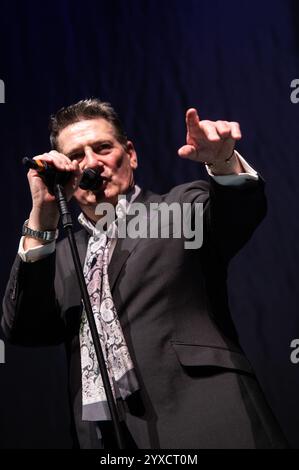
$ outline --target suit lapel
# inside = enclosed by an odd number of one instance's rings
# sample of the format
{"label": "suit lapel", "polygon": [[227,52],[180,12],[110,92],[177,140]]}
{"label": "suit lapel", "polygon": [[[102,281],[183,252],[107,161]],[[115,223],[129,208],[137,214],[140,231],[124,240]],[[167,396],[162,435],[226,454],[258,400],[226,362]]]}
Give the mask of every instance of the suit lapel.
{"label": "suit lapel", "polygon": [[[108,273],[110,288],[112,292],[119,275],[127,259],[141,239],[139,238],[134,239],[129,237],[122,239],[118,239],[111,259],[108,268]],[[82,267],[84,264],[89,236],[86,230],[83,229],[76,233],[76,238],[78,251]],[[152,202],[161,202],[161,196],[154,194],[149,191],[142,190],[134,202],[143,203],[146,207],[148,215],[149,213],[149,204]],[[127,216],[127,223],[135,216]]]}
{"label": "suit lapel", "polygon": [[[137,245],[141,239],[139,238],[134,239],[129,237],[122,239],[118,239],[111,259],[108,268],[108,273],[110,288],[112,292],[119,275],[126,261]],[[134,202],[142,203],[146,205],[147,213],[149,213],[149,206],[150,202],[158,202],[161,200],[161,196],[159,196],[148,191],[141,190],[140,194],[137,197]],[[127,217],[127,224],[135,216],[133,215]]]}
{"label": "suit lapel", "polygon": [[84,229],[83,229],[76,233],[76,240],[79,256],[82,267],[84,266],[88,242],[89,235],[87,231]]}
{"label": "suit lapel", "polygon": [[122,268],[130,254],[131,254],[133,250],[140,240],[141,239],[133,239],[127,238],[125,239],[119,239],[116,244],[111,260],[108,267],[108,274],[110,287],[111,293]]}

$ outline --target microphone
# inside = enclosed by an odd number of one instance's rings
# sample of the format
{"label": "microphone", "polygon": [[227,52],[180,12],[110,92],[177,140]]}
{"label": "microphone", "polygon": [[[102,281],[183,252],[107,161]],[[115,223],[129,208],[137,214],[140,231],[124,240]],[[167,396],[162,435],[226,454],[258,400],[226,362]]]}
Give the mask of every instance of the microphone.
{"label": "microphone", "polygon": [[[53,192],[53,186],[55,183],[64,184],[70,179],[72,172],[62,171],[58,170],[50,164],[44,161],[40,160],[36,160],[25,157],[22,161],[23,165],[28,169],[33,169],[37,170],[44,179],[51,192]],[[84,190],[96,190],[100,188],[103,182],[101,177],[99,168],[88,168],[83,171],[82,178],[79,187]]]}

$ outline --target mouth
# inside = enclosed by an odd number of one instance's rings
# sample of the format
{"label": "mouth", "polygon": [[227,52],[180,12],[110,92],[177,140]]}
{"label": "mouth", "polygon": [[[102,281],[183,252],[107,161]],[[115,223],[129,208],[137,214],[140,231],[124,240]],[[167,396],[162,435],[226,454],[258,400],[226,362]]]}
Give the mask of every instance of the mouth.
{"label": "mouth", "polygon": [[84,170],[79,187],[84,190],[89,190],[87,191],[95,192],[103,189],[107,186],[107,182],[108,182],[106,177],[100,174],[100,172],[99,168],[88,168]]}
{"label": "mouth", "polygon": [[109,182],[109,179],[106,177],[100,176],[100,182],[101,180],[100,186],[102,187],[106,187]]}
{"label": "mouth", "polygon": [[101,176],[98,184],[96,188],[97,189],[91,189],[90,191],[95,194],[99,194],[103,193],[109,183],[109,180],[106,178],[102,177]]}

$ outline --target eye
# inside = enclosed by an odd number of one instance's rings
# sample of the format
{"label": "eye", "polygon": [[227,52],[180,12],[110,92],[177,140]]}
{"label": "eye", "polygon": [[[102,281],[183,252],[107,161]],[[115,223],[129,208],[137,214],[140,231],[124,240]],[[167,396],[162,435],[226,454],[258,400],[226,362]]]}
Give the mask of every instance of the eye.
{"label": "eye", "polygon": [[69,156],[70,160],[74,160],[81,161],[84,157],[84,155],[85,157],[84,152],[79,152],[81,153],[77,152],[79,153],[75,153]]}
{"label": "eye", "polygon": [[107,154],[111,151],[112,145],[109,143],[103,143],[101,144],[100,144],[93,146],[93,151],[98,154]]}

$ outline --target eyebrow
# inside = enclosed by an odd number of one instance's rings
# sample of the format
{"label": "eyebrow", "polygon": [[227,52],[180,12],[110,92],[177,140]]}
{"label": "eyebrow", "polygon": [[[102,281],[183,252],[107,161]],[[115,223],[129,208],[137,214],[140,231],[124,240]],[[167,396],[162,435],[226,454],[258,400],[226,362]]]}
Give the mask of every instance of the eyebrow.
{"label": "eyebrow", "polygon": [[[99,140],[89,144],[91,147],[99,145],[105,145],[110,144],[108,145],[113,145],[113,143],[111,140],[107,139],[105,140]],[[70,158],[80,152],[84,151],[84,147],[78,147],[74,149],[73,149],[66,154],[67,157]]]}

